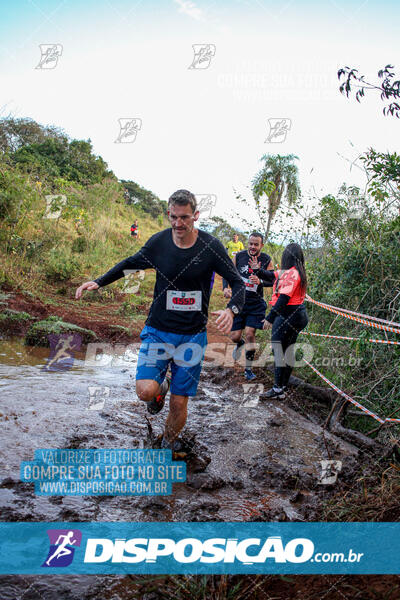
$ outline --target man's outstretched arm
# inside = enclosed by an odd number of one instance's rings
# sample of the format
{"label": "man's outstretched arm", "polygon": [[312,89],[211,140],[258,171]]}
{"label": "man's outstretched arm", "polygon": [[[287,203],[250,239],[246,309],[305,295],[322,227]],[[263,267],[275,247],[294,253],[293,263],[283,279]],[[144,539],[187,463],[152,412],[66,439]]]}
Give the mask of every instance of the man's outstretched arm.
{"label": "man's outstretched arm", "polygon": [[154,268],[153,262],[149,257],[150,253],[146,243],[136,254],[123,260],[110,269],[108,272],[92,281],[84,282],[76,291],[75,298],[80,299],[84,290],[93,291],[103,286],[108,285],[125,276],[127,272],[142,269]]}

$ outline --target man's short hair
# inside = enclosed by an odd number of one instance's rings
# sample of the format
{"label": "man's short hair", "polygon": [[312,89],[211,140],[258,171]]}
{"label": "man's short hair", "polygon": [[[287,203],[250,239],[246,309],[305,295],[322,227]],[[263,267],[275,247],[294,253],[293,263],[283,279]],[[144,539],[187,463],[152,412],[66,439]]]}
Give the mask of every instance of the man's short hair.
{"label": "man's short hair", "polygon": [[249,237],[249,238],[252,237],[259,237],[261,240],[262,245],[264,241],[263,236],[261,233],[257,232],[252,232]]}
{"label": "man's short hair", "polygon": [[182,189],[178,190],[171,195],[168,201],[168,207],[171,205],[185,206],[189,204],[191,208],[193,213],[195,213],[197,209],[197,203],[196,198],[194,194],[187,190]]}

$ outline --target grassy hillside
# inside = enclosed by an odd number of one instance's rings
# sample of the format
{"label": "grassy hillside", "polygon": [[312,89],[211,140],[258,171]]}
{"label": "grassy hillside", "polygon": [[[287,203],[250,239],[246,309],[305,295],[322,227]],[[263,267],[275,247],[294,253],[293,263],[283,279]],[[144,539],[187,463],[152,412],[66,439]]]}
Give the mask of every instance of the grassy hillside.
{"label": "grassy hillside", "polygon": [[[0,123],[0,252],[1,259],[0,285],[40,298],[55,294],[68,296],[70,288],[85,280],[98,276],[124,257],[135,252],[148,237],[166,226],[165,205],[154,194],[132,181],[119,182],[102,158],[94,155],[90,141],[72,140],[59,129],[40,125],[29,119],[2,119]],[[130,226],[135,218],[139,219],[141,242],[130,237]]]}
{"label": "grassy hillside", "polygon": [[[156,220],[131,206],[125,205],[121,186],[117,182],[109,180],[81,189],[75,189],[71,186],[65,186],[63,190],[69,203],[57,220],[46,215],[46,189],[41,189],[28,177],[18,177],[9,183],[13,188],[13,193],[21,198],[13,224],[3,229],[1,244],[2,265],[0,273],[0,282],[32,292],[45,289],[49,284],[59,287],[61,283],[68,281],[79,281],[83,278],[93,277],[107,269],[111,264],[132,253],[140,247],[141,243],[132,239],[130,235],[130,226],[134,219],[139,218],[142,241],[166,225],[163,217]],[[79,207],[77,215],[70,210],[72,201]],[[0,163],[0,177],[5,174]]]}

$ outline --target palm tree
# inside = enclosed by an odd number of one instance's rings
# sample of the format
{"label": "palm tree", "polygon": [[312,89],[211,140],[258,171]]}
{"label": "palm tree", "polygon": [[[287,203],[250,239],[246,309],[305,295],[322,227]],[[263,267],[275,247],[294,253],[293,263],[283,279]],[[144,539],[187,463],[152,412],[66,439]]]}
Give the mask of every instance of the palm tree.
{"label": "palm tree", "polygon": [[[259,216],[262,222],[267,223],[264,229],[265,237],[268,236],[271,226],[272,221],[280,206],[282,198],[285,197],[289,205],[294,205],[300,196],[300,188],[298,178],[298,170],[297,166],[293,161],[299,158],[292,154],[284,156],[266,154],[260,159],[265,162],[262,168],[253,179],[252,184],[252,190]],[[267,205],[263,206],[261,202],[263,196],[267,197]]]}

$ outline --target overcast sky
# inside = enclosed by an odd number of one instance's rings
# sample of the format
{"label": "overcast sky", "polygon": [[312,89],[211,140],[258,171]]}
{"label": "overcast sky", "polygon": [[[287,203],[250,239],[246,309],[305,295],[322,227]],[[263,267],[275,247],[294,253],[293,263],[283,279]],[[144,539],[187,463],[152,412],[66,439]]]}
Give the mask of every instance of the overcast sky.
{"label": "overcast sky", "polygon": [[[398,151],[400,121],[383,115],[379,95],[370,92],[361,104],[338,93],[337,69],[347,64],[375,80],[378,69],[391,62],[400,75],[400,3],[374,0],[281,1],[265,0],[198,2],[187,0],[97,0],[81,2],[74,0],[16,0],[0,4],[0,48],[1,92],[0,107],[18,117],[30,117],[43,124],[55,124],[75,138],[92,140],[95,153],[100,154],[120,179],[132,179],[165,199],[178,188],[186,188],[197,194],[215,194],[217,202],[213,212],[229,219],[234,203],[233,188],[244,191],[259,168],[264,153],[297,154],[303,194],[313,187],[317,194],[335,193],[342,182],[364,184],[364,175],[349,163],[371,146],[380,151]],[[285,140],[268,142],[269,119],[284,119],[289,128]],[[119,119],[137,119],[138,134],[116,143],[120,133]],[[41,58],[40,44],[58,44],[59,58],[38,68]],[[193,44],[210,44],[211,59],[192,65],[194,58]]]}

